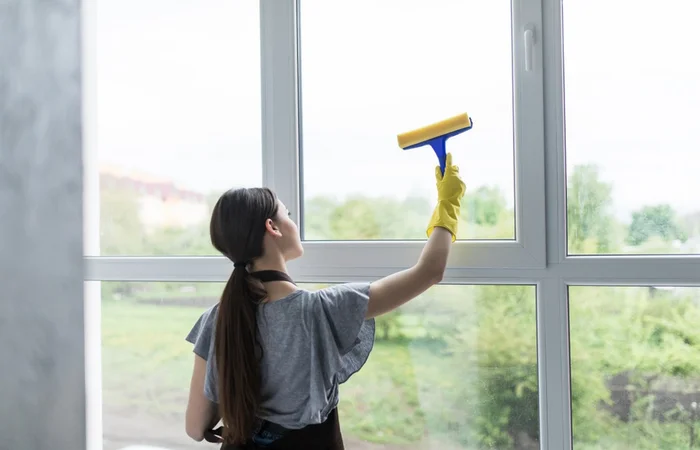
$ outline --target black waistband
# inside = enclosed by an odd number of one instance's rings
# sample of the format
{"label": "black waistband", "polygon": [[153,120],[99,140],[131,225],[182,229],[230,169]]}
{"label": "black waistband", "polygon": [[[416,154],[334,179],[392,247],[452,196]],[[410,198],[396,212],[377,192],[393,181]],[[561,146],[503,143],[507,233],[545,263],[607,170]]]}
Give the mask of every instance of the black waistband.
{"label": "black waistband", "polygon": [[[283,436],[292,430],[286,428],[279,424],[262,419],[261,418],[255,428],[254,434],[260,433],[263,431],[267,431],[271,433]],[[204,436],[205,440],[212,443],[216,443],[220,442],[219,439],[223,437],[224,427],[222,426],[217,428],[205,431]]]}
{"label": "black waistband", "polygon": [[[308,425],[300,429],[286,429],[278,425],[263,419],[257,419],[254,433],[258,433],[263,429],[275,434],[282,435],[277,439],[268,447],[262,447],[257,445],[251,441],[244,445],[223,445],[220,450],[249,450],[265,448],[284,450],[314,449],[318,448],[322,448],[330,450],[342,450],[344,447],[338,419],[337,408],[333,408],[326,421],[322,423]],[[222,427],[214,431],[222,431]]]}
{"label": "black waistband", "polygon": [[261,420],[257,428],[256,434],[263,431],[267,431],[271,433],[280,435],[284,435],[291,430],[284,427],[276,423],[265,420]]}

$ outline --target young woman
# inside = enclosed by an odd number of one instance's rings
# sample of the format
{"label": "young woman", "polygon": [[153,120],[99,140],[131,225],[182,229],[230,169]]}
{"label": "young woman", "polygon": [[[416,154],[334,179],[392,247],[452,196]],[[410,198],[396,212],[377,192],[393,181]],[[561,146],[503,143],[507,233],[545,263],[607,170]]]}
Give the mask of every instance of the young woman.
{"label": "young woman", "polygon": [[[442,279],[452,242],[456,239],[460,204],[466,188],[448,153],[445,175],[436,167],[438,202],[427,228],[428,240],[418,261],[410,268],[374,282],[337,285],[314,292],[298,289],[287,273],[286,262],[302,256],[303,250],[298,230],[285,207],[270,190],[262,188],[229,190],[219,199],[212,213],[210,232],[213,246],[235,264],[219,303],[200,316],[187,338],[194,346],[195,359],[186,414],[186,432],[192,439],[222,442],[222,449],[284,449],[333,450],[344,449],[337,415],[338,387],[363,366],[371,352],[374,340],[374,317],[391,311],[419,295]],[[224,425],[213,432],[220,420]]]}

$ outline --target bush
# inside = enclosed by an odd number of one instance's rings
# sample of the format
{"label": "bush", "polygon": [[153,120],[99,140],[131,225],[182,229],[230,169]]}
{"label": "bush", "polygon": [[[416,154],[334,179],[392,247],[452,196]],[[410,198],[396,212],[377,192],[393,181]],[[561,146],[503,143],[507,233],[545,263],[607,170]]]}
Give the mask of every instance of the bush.
{"label": "bush", "polygon": [[501,286],[482,286],[477,289],[472,314],[472,320],[460,322],[457,334],[447,338],[448,348],[453,356],[452,361],[459,366],[452,372],[461,374],[461,382],[455,384],[452,408],[462,412],[462,419],[468,426],[462,426],[459,442],[475,448],[513,448],[516,441],[528,440],[535,443],[539,437],[536,336],[536,317],[533,287],[516,286],[508,288]]}

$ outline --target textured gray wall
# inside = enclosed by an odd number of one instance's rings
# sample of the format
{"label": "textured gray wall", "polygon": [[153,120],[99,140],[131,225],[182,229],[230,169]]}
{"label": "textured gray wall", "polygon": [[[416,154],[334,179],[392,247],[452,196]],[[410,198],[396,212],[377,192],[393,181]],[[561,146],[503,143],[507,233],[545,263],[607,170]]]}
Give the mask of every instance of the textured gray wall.
{"label": "textured gray wall", "polygon": [[81,100],[80,77],[80,4],[78,0],[0,0],[0,450],[81,450],[85,448],[85,418],[82,235]]}

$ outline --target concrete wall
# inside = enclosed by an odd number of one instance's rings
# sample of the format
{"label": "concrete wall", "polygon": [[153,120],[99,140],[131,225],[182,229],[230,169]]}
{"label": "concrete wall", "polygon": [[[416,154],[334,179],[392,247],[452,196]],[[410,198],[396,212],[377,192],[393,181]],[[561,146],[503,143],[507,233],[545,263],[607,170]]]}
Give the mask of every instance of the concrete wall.
{"label": "concrete wall", "polygon": [[78,0],[0,0],[0,450],[81,450],[85,448],[85,391],[83,315],[81,119],[80,4]]}

